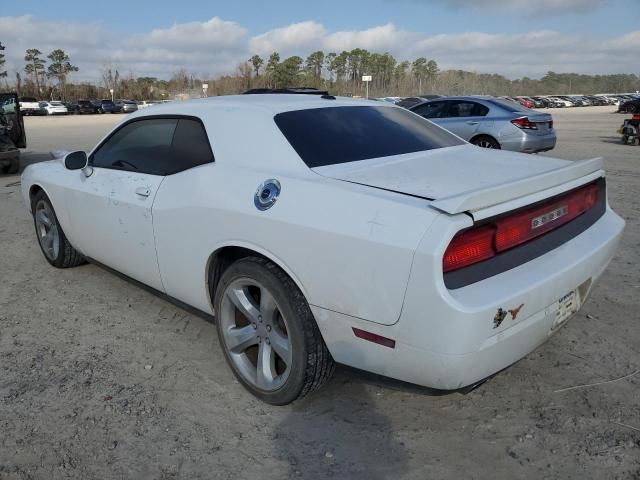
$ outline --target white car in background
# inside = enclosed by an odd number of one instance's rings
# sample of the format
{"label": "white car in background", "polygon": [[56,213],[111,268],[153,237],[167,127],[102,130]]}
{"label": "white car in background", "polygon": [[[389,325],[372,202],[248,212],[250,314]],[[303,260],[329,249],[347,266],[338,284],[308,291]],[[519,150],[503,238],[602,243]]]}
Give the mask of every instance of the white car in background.
{"label": "white car in background", "polygon": [[57,101],[53,101],[49,102],[44,101],[39,104],[41,108],[45,109],[48,115],[64,115],[68,114],[68,110],[66,106],[61,102]]}
{"label": "white car in background", "polygon": [[152,106],[156,104],[156,102],[152,101],[138,101],[137,103],[138,109],[143,109]]}
{"label": "white car in background", "polygon": [[258,94],[220,97],[165,104],[134,113],[112,130],[91,152],[72,152],[61,158],[28,166],[22,176],[23,197],[33,217],[38,242],[47,261],[57,268],[73,267],[89,260],[107,266],[177,300],[214,316],[224,357],[242,385],[260,399],[273,404],[287,404],[319,387],[330,377],[335,362],[412,383],[442,389],[456,389],[475,384],[523,357],[554,334],[584,304],[596,281],[615,253],[625,222],[609,208],[602,160],[568,161],[478,148],[415,114],[385,102],[346,99],[326,95]]}
{"label": "white car in background", "polygon": [[548,99],[552,101],[559,107],[573,107],[574,105],[573,103],[567,100],[556,97],[547,97]]}

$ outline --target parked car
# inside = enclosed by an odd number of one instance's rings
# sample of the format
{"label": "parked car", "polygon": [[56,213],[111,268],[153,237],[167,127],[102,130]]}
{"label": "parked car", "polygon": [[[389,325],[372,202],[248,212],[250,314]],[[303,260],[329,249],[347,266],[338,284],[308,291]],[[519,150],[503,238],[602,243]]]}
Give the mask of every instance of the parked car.
{"label": "parked car", "polygon": [[157,103],[154,101],[137,101],[138,109],[148,108],[147,107],[155,105]]}
{"label": "parked car", "polygon": [[490,97],[446,97],[442,99],[428,101],[412,106],[409,110],[443,127],[469,142],[481,147],[516,151],[530,153],[552,150],[556,143],[556,136],[551,115],[527,109],[516,102]]}
{"label": "parked car", "polygon": [[40,103],[40,107],[44,109],[47,115],[67,115],[68,111],[67,107],[60,101],[52,101],[48,102],[44,101]]}
{"label": "parked car", "polygon": [[430,100],[444,97],[442,95],[434,94],[427,94],[425,95],[420,95],[419,98],[424,98],[422,99]]}
{"label": "parked car", "polygon": [[397,105],[404,108],[410,108],[410,107],[424,102],[425,100],[424,98],[420,97],[406,97],[396,103],[396,105]]}
{"label": "parked car", "polygon": [[118,113],[119,111],[118,106],[112,100],[106,99],[101,99],[103,100],[96,101],[95,104],[99,114],[109,113]]}
{"label": "parked car", "polygon": [[98,113],[98,106],[89,100],[78,100],[77,105],[77,114],[94,114]]}
{"label": "parked car", "polygon": [[623,113],[640,113],[640,99],[631,99],[620,103],[618,108],[618,112]]}
{"label": "parked car", "polygon": [[535,97],[530,97],[536,102],[536,107],[539,108],[556,108],[559,104],[550,98],[538,96],[533,96]]}
{"label": "parked car", "polygon": [[116,102],[116,107],[119,113],[130,113],[134,112],[138,110],[138,106],[135,101],[125,100],[120,100]]}
{"label": "parked car", "polygon": [[19,101],[19,105],[21,112],[23,116],[32,115],[41,115],[46,114],[46,110],[45,110],[40,106],[40,102],[34,97],[20,97]]}
{"label": "parked car", "polygon": [[575,105],[574,103],[564,98],[558,97],[559,96],[555,96],[551,97],[547,97],[556,104],[556,107],[574,107]]}
{"label": "parked car", "polygon": [[443,389],[456,389],[477,383],[518,360],[549,338],[584,304],[595,282],[614,255],[625,223],[608,205],[602,159],[570,161],[476,148],[436,125],[389,103],[314,95],[255,94],[201,99],[162,105],[135,114],[119,124],[90,152],[73,152],[55,160],[28,165],[22,176],[22,195],[33,217],[38,242],[46,260],[56,268],[72,267],[91,259],[215,317],[221,349],[237,380],[258,398],[273,404],[287,404],[321,386],[331,375],[335,362],[412,383]]}
{"label": "parked car", "polygon": [[19,148],[26,148],[27,144],[23,120],[19,106],[19,99],[15,93],[0,93],[0,168],[3,174],[15,174],[19,172],[20,166],[20,152]]}
{"label": "parked car", "polygon": [[545,107],[544,103],[540,100],[538,100],[533,97],[523,96],[525,97],[519,97],[525,100],[528,100],[532,106],[526,108],[543,108]]}
{"label": "parked car", "polygon": [[525,97],[513,97],[514,100],[518,103],[526,108],[530,109],[534,108],[535,104],[533,101]]}

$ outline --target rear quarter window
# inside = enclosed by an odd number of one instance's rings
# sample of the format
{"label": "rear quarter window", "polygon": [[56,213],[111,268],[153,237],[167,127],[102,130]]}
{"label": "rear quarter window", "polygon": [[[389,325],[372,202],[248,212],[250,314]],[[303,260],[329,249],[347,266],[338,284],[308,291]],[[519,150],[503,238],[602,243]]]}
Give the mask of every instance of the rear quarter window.
{"label": "rear quarter window", "polygon": [[400,108],[389,106],[347,106],[345,107],[330,107],[283,112],[274,117],[275,123],[296,152],[309,168],[423,151],[464,144],[459,138],[412,113]]}

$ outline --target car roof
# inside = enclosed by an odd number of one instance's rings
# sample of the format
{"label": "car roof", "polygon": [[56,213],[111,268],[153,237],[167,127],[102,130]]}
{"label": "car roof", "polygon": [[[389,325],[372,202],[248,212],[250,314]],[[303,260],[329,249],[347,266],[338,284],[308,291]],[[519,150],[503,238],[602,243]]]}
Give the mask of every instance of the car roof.
{"label": "car roof", "polygon": [[267,112],[273,115],[288,111],[306,109],[346,106],[369,106],[394,108],[393,104],[387,102],[383,103],[374,100],[354,99],[347,97],[339,97],[323,98],[318,95],[290,94],[245,94],[239,95],[219,96],[157,104],[151,112],[143,111],[135,116],[157,115],[162,113],[167,114],[178,114],[183,110],[187,109],[192,112],[199,110],[206,111],[211,107],[258,110]]}

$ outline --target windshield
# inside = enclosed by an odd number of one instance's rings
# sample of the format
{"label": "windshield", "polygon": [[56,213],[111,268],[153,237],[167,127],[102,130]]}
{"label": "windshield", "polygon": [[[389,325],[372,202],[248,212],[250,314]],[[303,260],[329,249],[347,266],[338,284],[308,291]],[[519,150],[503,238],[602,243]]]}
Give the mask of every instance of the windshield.
{"label": "windshield", "polygon": [[309,109],[285,112],[278,114],[274,117],[275,122],[285,137],[301,158],[310,168],[422,151],[464,144],[465,142],[447,131],[420,117],[401,108],[364,106],[346,106]]}

